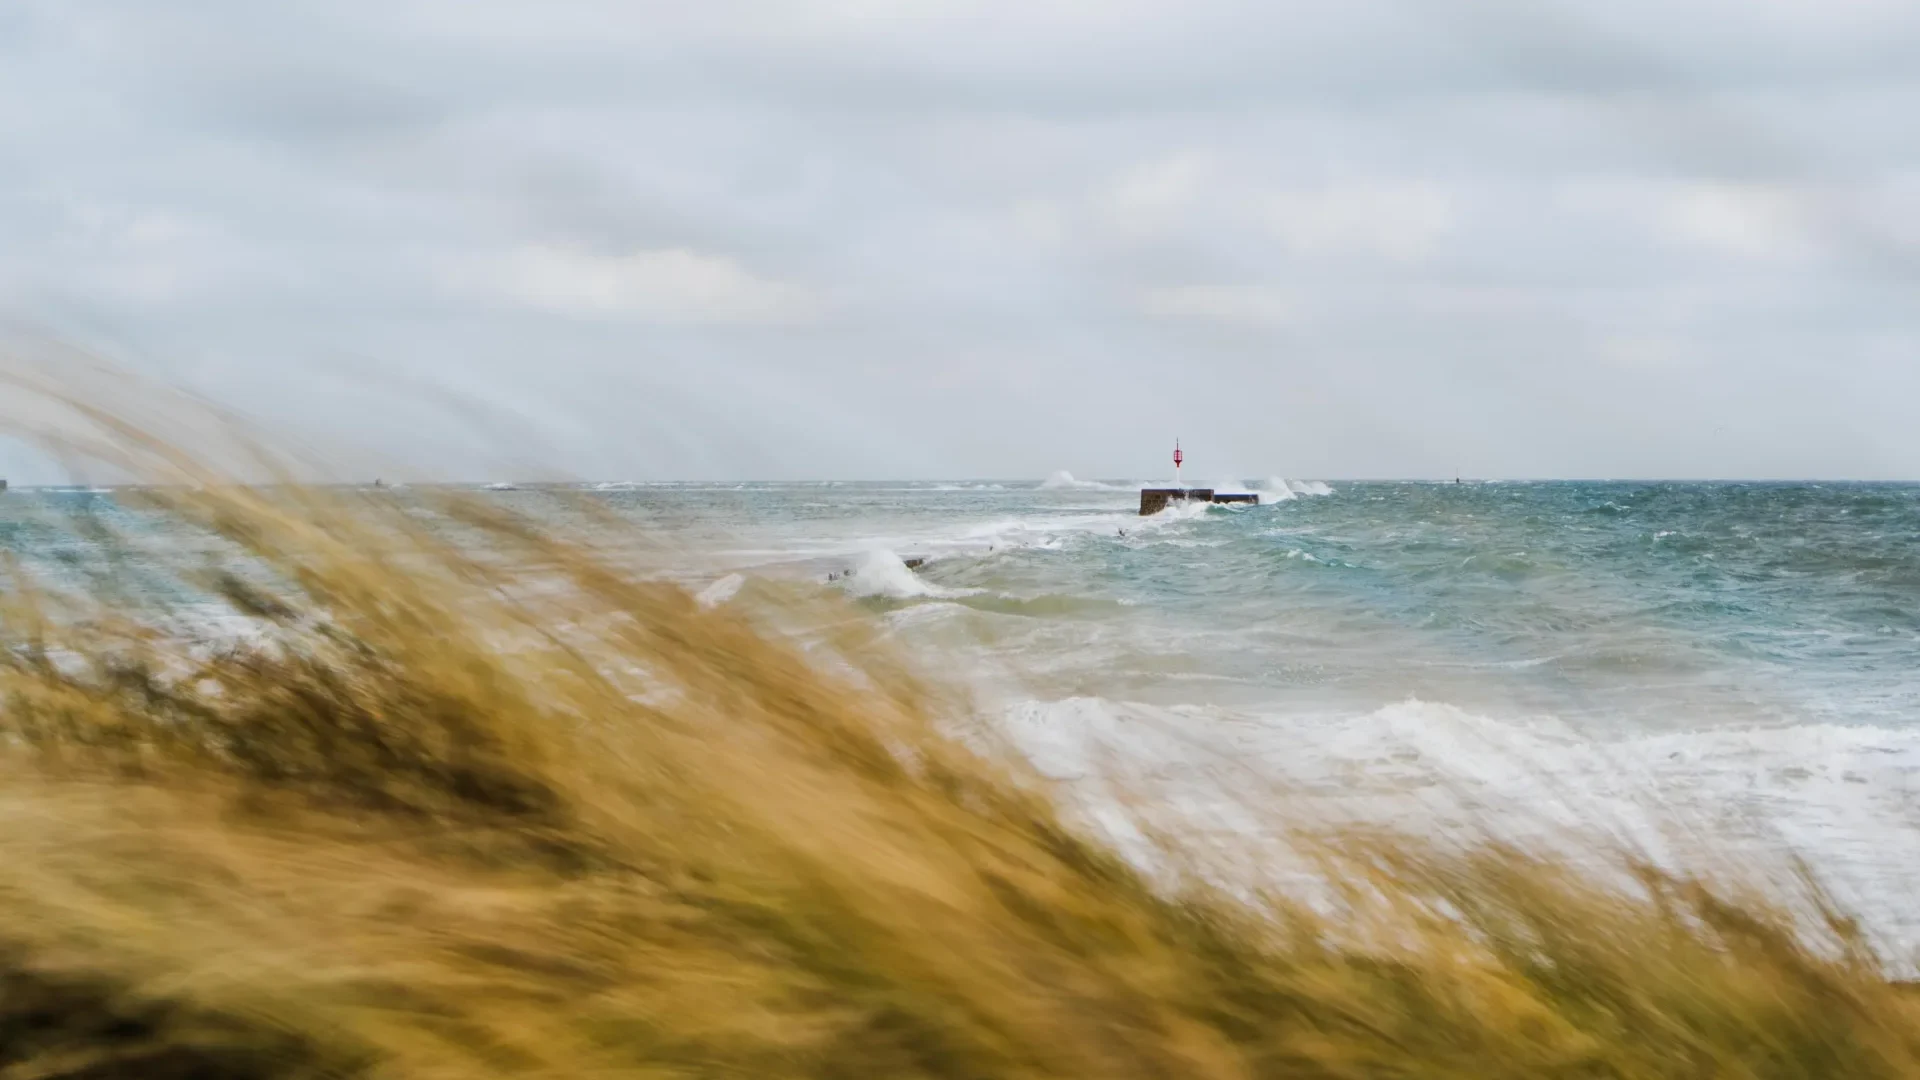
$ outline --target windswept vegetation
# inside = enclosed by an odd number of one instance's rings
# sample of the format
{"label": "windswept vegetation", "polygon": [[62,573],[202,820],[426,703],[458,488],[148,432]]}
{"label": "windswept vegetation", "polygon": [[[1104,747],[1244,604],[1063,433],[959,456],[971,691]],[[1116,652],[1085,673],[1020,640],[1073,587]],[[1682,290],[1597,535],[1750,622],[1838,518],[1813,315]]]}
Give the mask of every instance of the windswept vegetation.
{"label": "windswept vegetation", "polygon": [[1225,895],[1191,875],[1143,873],[1076,828],[1039,778],[981,738],[955,739],[966,707],[867,638],[855,613],[815,609],[828,644],[803,648],[774,628],[796,612],[701,606],[685,592],[487,505],[450,498],[424,511],[338,490],[233,485],[109,416],[83,410],[92,450],[159,484],[143,496],[246,554],[172,567],[259,628],[212,648],[101,585],[62,591],[16,567],[0,600],[0,1078],[52,1077],[1541,1078],[1920,1077],[1920,1011],[1837,912],[1822,931],[1762,900],[1647,867],[1621,865],[1641,887],[1602,886],[1572,869],[1496,844],[1468,850],[1356,833],[1315,836],[1339,905]]}

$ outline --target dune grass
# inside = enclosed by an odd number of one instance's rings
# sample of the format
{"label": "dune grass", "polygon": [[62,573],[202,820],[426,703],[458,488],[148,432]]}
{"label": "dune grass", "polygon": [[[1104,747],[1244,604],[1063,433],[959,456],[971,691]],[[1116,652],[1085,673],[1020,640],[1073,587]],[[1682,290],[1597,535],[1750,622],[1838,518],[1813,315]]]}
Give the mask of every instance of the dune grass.
{"label": "dune grass", "polygon": [[1145,874],[1078,830],[1020,762],[950,734],[965,705],[874,645],[856,614],[823,608],[830,649],[804,649],[772,627],[793,613],[702,607],[684,592],[482,503],[444,500],[434,527],[390,499],[311,489],[228,485],[104,420],[102,440],[172,484],[147,496],[248,556],[176,567],[263,627],[247,642],[207,649],[98,588],[58,595],[17,570],[0,594],[0,1077],[808,1077],[831,1078],[1920,1077],[1920,1012],[1839,915],[1815,936],[1774,904],[1652,868],[1625,866],[1642,888],[1603,887],[1569,868],[1496,844],[1467,850],[1355,833],[1316,838],[1342,904],[1312,909],[1282,897],[1228,897],[1192,875]]}

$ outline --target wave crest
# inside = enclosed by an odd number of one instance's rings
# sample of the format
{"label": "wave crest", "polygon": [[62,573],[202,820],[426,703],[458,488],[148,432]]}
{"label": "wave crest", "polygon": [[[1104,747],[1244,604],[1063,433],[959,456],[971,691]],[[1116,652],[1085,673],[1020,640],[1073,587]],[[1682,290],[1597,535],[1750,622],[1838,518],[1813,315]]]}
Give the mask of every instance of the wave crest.
{"label": "wave crest", "polygon": [[1070,471],[1060,470],[1049,475],[1039,486],[1044,490],[1070,490],[1113,491],[1124,490],[1113,485],[1096,481],[1076,479]]}
{"label": "wave crest", "polygon": [[928,582],[906,564],[900,556],[890,549],[880,548],[870,551],[862,564],[843,579],[846,591],[854,596],[900,599],[933,598],[951,598],[973,594],[979,590],[960,590],[945,588]]}
{"label": "wave crest", "polygon": [[1330,495],[1334,492],[1325,482],[1312,480],[1290,480],[1277,476],[1272,476],[1262,484],[1254,487],[1254,492],[1259,496],[1261,504],[1285,502],[1302,497],[1313,497]]}

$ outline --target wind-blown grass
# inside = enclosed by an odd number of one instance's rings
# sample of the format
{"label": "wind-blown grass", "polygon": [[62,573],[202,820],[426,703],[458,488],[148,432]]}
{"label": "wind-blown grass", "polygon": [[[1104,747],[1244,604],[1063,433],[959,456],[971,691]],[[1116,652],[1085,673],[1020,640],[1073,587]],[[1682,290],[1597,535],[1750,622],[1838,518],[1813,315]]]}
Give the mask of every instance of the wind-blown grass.
{"label": "wind-blown grass", "polygon": [[[98,416],[123,463],[176,483],[148,497],[245,551],[247,565],[179,566],[262,626],[259,637],[210,651],[105,595],[45,593],[19,572],[0,596],[0,1077],[855,1077],[859,1078],[1920,1077],[1920,1014],[1840,916],[1814,941],[1774,905],[1651,868],[1626,866],[1643,887],[1621,890],[1509,847],[1445,848],[1352,833],[1317,838],[1343,903],[1332,909],[1224,895],[1189,877],[1145,874],[1075,828],[1021,763],[950,735],[963,707],[863,638],[860,618],[842,612],[829,657],[770,630],[778,613],[701,606],[685,593],[488,506],[448,499],[435,529],[390,500],[309,489],[231,486]],[[487,543],[456,545],[451,522]]]}

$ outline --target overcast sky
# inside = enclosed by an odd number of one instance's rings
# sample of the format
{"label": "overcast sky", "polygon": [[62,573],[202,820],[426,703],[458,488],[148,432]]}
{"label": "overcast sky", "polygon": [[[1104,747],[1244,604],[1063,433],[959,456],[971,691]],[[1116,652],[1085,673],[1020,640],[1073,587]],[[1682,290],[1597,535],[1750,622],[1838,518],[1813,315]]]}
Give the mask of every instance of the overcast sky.
{"label": "overcast sky", "polygon": [[[482,480],[547,472],[593,479],[1161,475],[1175,434],[1203,476],[1920,476],[1920,6],[1905,0],[1007,0],[537,0],[12,0],[0,6],[0,307],[7,318],[211,395],[355,468]],[[17,483],[47,478],[10,448],[0,454]]]}

